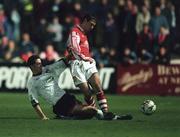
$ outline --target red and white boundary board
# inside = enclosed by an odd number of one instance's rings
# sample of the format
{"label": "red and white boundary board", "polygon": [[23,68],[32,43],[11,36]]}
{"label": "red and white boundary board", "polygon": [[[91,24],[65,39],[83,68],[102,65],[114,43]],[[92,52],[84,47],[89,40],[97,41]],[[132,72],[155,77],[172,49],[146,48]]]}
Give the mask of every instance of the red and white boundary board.
{"label": "red and white boundary board", "polygon": [[117,70],[117,93],[122,94],[135,94],[140,95],[144,94],[149,95],[180,95],[180,65],[139,65],[135,64],[137,65],[132,65],[126,66],[118,65]]}

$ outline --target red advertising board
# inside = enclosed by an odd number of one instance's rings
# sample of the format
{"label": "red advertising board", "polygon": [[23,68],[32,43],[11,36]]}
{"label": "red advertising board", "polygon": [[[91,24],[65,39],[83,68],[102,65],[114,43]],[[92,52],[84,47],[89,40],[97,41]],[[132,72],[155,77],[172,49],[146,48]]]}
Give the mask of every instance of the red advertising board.
{"label": "red advertising board", "polygon": [[117,93],[122,94],[135,94],[144,95],[142,94],[151,95],[180,95],[180,65],[144,65],[138,64],[140,65],[135,64],[137,65],[132,65],[126,66],[118,65],[117,70]]}

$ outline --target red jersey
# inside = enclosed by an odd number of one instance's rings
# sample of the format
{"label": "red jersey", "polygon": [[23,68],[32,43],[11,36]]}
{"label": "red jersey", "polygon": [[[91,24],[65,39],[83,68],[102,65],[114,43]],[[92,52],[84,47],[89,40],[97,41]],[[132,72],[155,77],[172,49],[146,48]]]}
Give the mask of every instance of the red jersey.
{"label": "red jersey", "polygon": [[68,41],[67,44],[68,49],[68,53],[73,55],[73,58],[71,59],[82,59],[86,57],[90,57],[89,45],[87,37],[84,33],[82,28],[81,27],[77,25],[76,27],[75,25],[74,29],[73,27],[69,35]]}

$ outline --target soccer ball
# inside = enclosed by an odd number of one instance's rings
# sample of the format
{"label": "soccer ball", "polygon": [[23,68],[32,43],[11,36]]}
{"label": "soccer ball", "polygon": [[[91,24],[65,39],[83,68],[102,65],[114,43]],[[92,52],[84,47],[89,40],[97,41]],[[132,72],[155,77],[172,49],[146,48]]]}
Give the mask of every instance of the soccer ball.
{"label": "soccer ball", "polygon": [[142,104],[140,109],[142,113],[144,113],[146,115],[150,115],[154,113],[156,109],[156,107],[155,103],[151,100],[145,100]]}

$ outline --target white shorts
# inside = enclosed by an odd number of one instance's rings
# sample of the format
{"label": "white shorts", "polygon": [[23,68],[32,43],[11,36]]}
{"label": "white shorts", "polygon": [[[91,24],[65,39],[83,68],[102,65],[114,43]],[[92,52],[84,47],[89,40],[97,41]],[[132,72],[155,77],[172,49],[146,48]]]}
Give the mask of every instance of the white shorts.
{"label": "white shorts", "polygon": [[84,60],[73,60],[71,61],[70,62],[70,68],[71,72],[74,82],[75,86],[79,85],[79,84],[87,82],[88,80],[92,75],[93,74],[98,72],[96,67],[96,63],[94,59],[93,63],[82,61]]}

